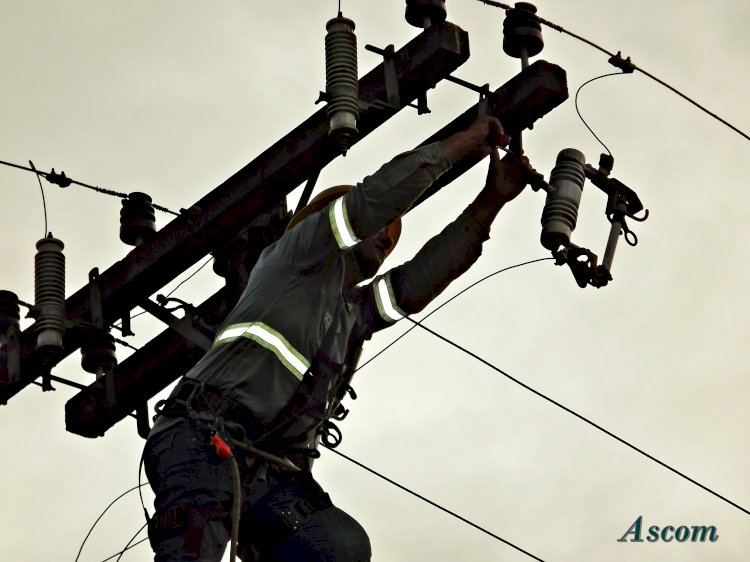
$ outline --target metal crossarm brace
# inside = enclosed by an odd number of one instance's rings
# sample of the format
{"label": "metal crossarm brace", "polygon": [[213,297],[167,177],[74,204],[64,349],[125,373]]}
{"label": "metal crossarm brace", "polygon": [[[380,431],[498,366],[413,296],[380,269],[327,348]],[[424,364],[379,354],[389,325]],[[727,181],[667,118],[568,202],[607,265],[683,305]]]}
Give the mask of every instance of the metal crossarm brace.
{"label": "metal crossarm brace", "polygon": [[[528,128],[566,100],[568,96],[566,73],[561,67],[539,59],[485,98],[426,140],[420,146],[440,140],[456,132],[467,128],[481,113],[497,117],[501,122],[506,132],[513,137],[516,133]],[[479,161],[479,157],[464,159],[445,173],[413,204],[412,209],[421,203],[471,168]]]}
{"label": "metal crossarm brace", "polygon": [[[102,273],[99,280],[102,293],[103,320],[105,326],[124,316],[141,302],[212,251],[223,247],[264,210],[275,205],[316,171],[328,164],[338,155],[338,149],[328,139],[328,121],[324,107],[301,124],[163,228],[149,241],[135,248],[123,259]],[[361,115],[358,125],[360,139],[381,125],[393,115],[459,67],[469,58],[468,34],[453,23],[444,22],[427,29],[395,53],[395,64],[398,75],[401,107],[368,111]],[[20,382],[0,385],[0,405],[4,403],[43,373],[80,347],[81,341],[76,333],[65,335],[63,353],[44,365],[34,353],[34,326],[22,332],[22,361]],[[386,99],[383,63],[359,80],[360,97],[366,104]],[[66,309],[69,320],[90,319],[88,285],[67,299]]]}
{"label": "metal crossarm brace", "polygon": [[[152,397],[188,371],[203,354],[200,350],[186,344],[185,340],[171,330],[166,330],[115,368],[118,403],[113,411],[101,407],[102,394],[92,385],[88,390],[73,397],[66,405],[66,427],[68,431],[88,437],[100,436],[135,409],[139,403]],[[489,96],[488,110],[490,114],[499,117],[510,131],[514,127],[527,127],[567,99],[567,85],[564,69],[549,63],[539,60]],[[479,108],[478,103],[425,141],[420,146],[446,137],[467,127],[477,115]],[[231,304],[224,302],[223,289],[198,307],[199,313],[217,317],[225,316]],[[436,185],[441,187],[454,180],[474,165],[475,161],[469,165],[456,166],[441,176]],[[433,187],[427,193],[432,194],[438,190]]]}
{"label": "metal crossarm brace", "polygon": [[204,351],[208,351],[212,345],[212,340],[199,330],[193,327],[188,315],[184,318],[179,318],[159,305],[149,299],[145,299],[140,305],[143,309],[166,324],[181,336],[195,345]]}

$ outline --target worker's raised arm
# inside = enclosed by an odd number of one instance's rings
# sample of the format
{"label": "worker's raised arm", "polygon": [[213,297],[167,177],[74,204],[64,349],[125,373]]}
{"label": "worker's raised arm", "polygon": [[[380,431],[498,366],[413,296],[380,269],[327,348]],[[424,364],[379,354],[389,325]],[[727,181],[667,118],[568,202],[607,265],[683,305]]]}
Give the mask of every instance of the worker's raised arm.
{"label": "worker's raised arm", "polygon": [[526,163],[519,158],[509,156],[502,160],[493,149],[485,187],[460,216],[424,245],[413,259],[376,278],[372,283],[373,309],[377,308],[377,315],[373,313],[371,317],[376,318],[376,329],[380,329],[406,315],[420,312],[454,280],[469,269],[481,254],[483,242],[488,239],[491,225],[501,208],[519,194],[525,185],[524,174]]}
{"label": "worker's raised arm", "polygon": [[470,154],[487,154],[491,147],[508,143],[500,122],[493,117],[482,117],[465,130],[457,133],[442,141],[427,145],[398,155],[364,180],[349,192],[330,203],[322,210],[307,217],[282,237],[274,247],[273,258],[303,269],[328,258],[333,254],[351,248],[361,241],[377,233],[402,216],[425,190],[453,164]]}
{"label": "worker's raised arm", "polygon": [[482,117],[474,122],[469,128],[439,142],[401,154],[383,166],[374,174],[366,178],[340,201],[334,203],[333,226],[344,246],[349,247],[358,241],[374,235],[405,213],[413,203],[434,181],[452,165],[468,155],[477,153],[486,154],[495,146],[506,144],[508,140],[499,121],[492,117]]}

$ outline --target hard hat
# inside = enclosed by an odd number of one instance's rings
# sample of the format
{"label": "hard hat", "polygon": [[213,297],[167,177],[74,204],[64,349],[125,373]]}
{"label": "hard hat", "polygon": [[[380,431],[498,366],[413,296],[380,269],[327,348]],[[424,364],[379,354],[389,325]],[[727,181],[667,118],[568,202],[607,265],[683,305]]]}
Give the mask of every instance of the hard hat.
{"label": "hard hat", "polygon": [[[293,215],[285,230],[289,230],[305,218],[322,209],[327,205],[352,190],[355,187],[351,185],[338,185],[324,190],[313,198],[307,205]],[[389,255],[395,246],[399,239],[401,231],[401,221],[399,217],[387,227],[386,231],[392,243],[385,253],[385,258]]]}

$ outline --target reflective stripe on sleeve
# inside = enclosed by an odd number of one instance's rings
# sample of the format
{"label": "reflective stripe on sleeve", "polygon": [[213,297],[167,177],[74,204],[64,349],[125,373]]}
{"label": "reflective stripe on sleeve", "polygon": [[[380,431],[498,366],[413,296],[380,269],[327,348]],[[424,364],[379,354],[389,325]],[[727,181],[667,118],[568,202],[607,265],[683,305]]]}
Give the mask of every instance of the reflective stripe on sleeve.
{"label": "reflective stripe on sleeve", "polygon": [[342,196],[329,206],[329,218],[332,230],[340,250],[350,248],[355,245],[360,241],[354,233],[351,227],[345,204],[344,197]]}
{"label": "reflective stripe on sleeve", "polygon": [[275,354],[278,359],[283,363],[296,378],[302,380],[304,373],[310,368],[310,362],[302,355],[278,332],[261,322],[233,325],[222,331],[215,341],[214,346],[227,343],[242,337],[252,340]]}
{"label": "reflective stripe on sleeve", "polygon": [[377,307],[380,314],[383,319],[389,322],[395,322],[408,315],[398,307],[390,280],[390,274],[387,274],[375,280],[373,284],[373,288],[375,296]]}

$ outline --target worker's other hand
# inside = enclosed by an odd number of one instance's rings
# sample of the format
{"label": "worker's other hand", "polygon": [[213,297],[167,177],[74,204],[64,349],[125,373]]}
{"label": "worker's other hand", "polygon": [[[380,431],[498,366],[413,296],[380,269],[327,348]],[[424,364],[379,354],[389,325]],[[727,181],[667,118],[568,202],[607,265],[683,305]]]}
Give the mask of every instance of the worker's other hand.
{"label": "worker's other hand", "polygon": [[466,157],[471,156],[483,157],[489,154],[498,146],[506,146],[510,141],[510,137],[505,134],[502,124],[497,118],[489,116],[482,116],[476,120],[465,130],[453,135],[441,142],[449,160],[453,164]]}
{"label": "worker's other hand", "polygon": [[525,156],[521,157],[515,154],[507,154],[501,159],[496,148],[493,148],[490,153],[490,161],[486,183],[487,188],[493,190],[497,197],[500,204],[504,204],[512,200],[518,196],[527,184],[528,173],[530,169],[530,165],[528,160]]}
{"label": "worker's other hand", "polygon": [[505,134],[502,124],[497,118],[489,116],[482,116],[475,120],[466,132],[473,140],[477,148],[484,148],[489,154],[494,147],[501,146],[506,147],[510,141],[510,137]]}

